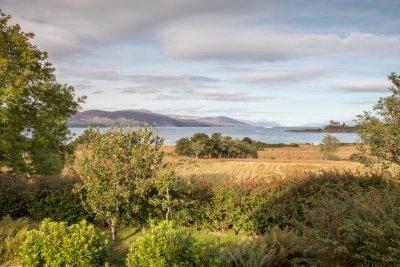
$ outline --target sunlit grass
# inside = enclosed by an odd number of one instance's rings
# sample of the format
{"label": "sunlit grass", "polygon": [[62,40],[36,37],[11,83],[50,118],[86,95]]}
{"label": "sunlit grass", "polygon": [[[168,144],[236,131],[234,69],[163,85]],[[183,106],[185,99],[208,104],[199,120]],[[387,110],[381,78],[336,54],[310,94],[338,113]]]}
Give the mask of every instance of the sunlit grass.
{"label": "sunlit grass", "polygon": [[243,179],[277,177],[289,178],[297,174],[302,173],[336,170],[340,171],[347,170],[357,171],[363,167],[360,164],[349,160],[350,155],[356,152],[355,146],[347,146],[341,147],[337,153],[339,160],[332,161],[328,160],[323,160],[318,146],[308,145],[300,145],[300,147],[269,148],[263,151],[259,151],[259,159],[197,159],[186,157],[180,157],[173,152],[173,147],[165,147],[166,157],[166,161],[173,163],[176,167],[178,174],[184,177],[194,177],[224,178]]}

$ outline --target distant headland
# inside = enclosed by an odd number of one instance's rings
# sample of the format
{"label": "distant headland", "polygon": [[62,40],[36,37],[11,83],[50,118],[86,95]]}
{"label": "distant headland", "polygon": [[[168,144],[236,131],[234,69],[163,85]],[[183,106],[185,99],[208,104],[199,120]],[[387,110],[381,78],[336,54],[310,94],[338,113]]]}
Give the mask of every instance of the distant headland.
{"label": "distant headland", "polygon": [[349,126],[344,123],[336,122],[338,121],[332,121],[331,119],[330,124],[318,129],[292,129],[287,131],[292,132],[296,132],[315,133],[357,133],[359,129],[359,127],[355,126]]}

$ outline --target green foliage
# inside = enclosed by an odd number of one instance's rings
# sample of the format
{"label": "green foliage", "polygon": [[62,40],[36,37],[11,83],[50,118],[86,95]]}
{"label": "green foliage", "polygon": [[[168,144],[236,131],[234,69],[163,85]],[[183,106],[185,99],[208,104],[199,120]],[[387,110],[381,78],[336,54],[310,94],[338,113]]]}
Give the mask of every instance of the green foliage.
{"label": "green foliage", "polygon": [[194,154],[193,151],[190,139],[186,137],[187,138],[182,138],[177,141],[175,146],[175,150],[177,154],[182,155],[188,155],[190,156]]}
{"label": "green foliage", "polygon": [[231,247],[224,253],[227,260],[227,266],[250,267],[257,266],[261,267],[286,266],[311,265],[315,266],[319,261],[315,258],[315,254],[311,250],[312,246],[308,242],[308,241],[298,235],[294,232],[286,229],[280,229],[276,227],[270,229],[265,235],[256,238],[252,240],[248,240],[238,243]]}
{"label": "green foliage", "polygon": [[127,267],[146,266],[160,267],[177,266],[216,266],[216,259],[205,255],[206,248],[197,242],[187,229],[175,226],[173,222],[166,222],[164,221],[157,225],[152,222],[149,229],[144,229],[141,236],[137,240],[134,246],[131,248],[126,260]]}
{"label": "green foliage", "polygon": [[265,179],[248,179],[244,181],[238,182],[230,178],[218,180],[206,178],[196,178],[187,182],[188,189],[186,190],[187,194],[183,197],[185,206],[182,206],[175,218],[182,224],[195,226],[199,228],[205,228],[217,231],[225,231],[230,230],[237,234],[240,233],[252,233],[256,232],[255,216],[257,211],[276,194],[277,190],[276,185],[272,182]]}
{"label": "green foliage", "polygon": [[104,234],[97,233],[93,225],[89,224],[85,221],[68,226],[65,222],[56,223],[46,219],[40,225],[39,229],[29,231],[26,239],[21,248],[20,257],[24,266],[100,266],[104,265],[108,246],[108,242]]}
{"label": "green foliage", "polygon": [[82,220],[94,221],[94,216],[86,211],[81,203],[79,195],[72,190],[78,181],[74,178],[62,177],[35,177],[30,180],[31,185],[25,195],[29,204],[28,210],[31,217],[32,217],[36,220],[41,220],[45,218],[48,218],[54,221],[65,221],[69,223],[76,223]]}
{"label": "green foliage", "polygon": [[322,258],[326,256],[332,258],[335,263],[341,262],[343,264],[377,266],[396,266],[400,264],[400,192],[399,188],[391,188],[390,186],[386,188],[375,189],[371,188],[368,192],[355,192],[352,196],[343,193],[343,199],[333,199],[324,201],[321,205],[315,208],[305,211],[306,220],[303,227],[304,235],[317,240],[323,246],[325,251],[319,256]]}
{"label": "green foliage", "polygon": [[325,172],[318,174],[310,174],[306,176],[294,177],[290,180],[280,181],[279,189],[276,195],[267,202],[265,202],[257,212],[256,216],[257,230],[259,233],[263,233],[272,226],[277,225],[281,227],[292,227],[298,222],[304,222],[306,219],[305,214],[305,210],[321,205],[322,202],[328,199],[340,198],[344,192],[352,192],[368,190],[369,187],[381,185],[384,179],[378,175],[356,175],[350,171],[342,173],[331,171],[333,172]]}
{"label": "green foliage", "polygon": [[12,262],[17,260],[19,252],[19,248],[26,237],[28,232],[29,226],[29,220],[26,218],[21,218],[16,220],[12,220],[12,218],[6,215],[0,222],[0,264],[3,264],[7,262]]}
{"label": "green foliage", "polygon": [[339,140],[334,136],[330,135],[326,135],[323,139],[320,144],[320,150],[324,159],[331,160],[336,159],[335,152],[338,150],[339,146]]}
{"label": "green foliage", "polygon": [[18,176],[8,175],[4,175],[0,174],[0,218],[9,214],[12,218],[16,218],[26,216],[30,216],[29,211],[29,203],[27,195],[30,184],[28,183],[26,178]]}
{"label": "green foliage", "polygon": [[258,157],[256,144],[247,140],[235,140],[228,136],[223,136],[219,133],[213,133],[210,139],[207,134],[203,133],[196,133],[190,138],[182,138],[177,141],[175,148],[176,153],[180,155],[189,156],[194,156],[197,158],[247,158],[249,157],[256,158]]}
{"label": "green foliage", "polygon": [[381,164],[386,168],[393,164],[398,166],[400,163],[400,84],[400,76],[395,73],[391,73],[388,78],[393,84],[392,88],[390,88],[392,95],[380,99],[377,104],[373,107],[374,113],[368,112],[358,116],[359,137],[360,141],[358,145],[359,153],[363,163],[369,165],[377,163]]}
{"label": "green foliage", "polygon": [[186,185],[179,181],[179,179],[171,165],[168,165],[163,168],[158,170],[151,181],[153,190],[153,194],[149,196],[149,203],[151,206],[152,211],[151,214],[153,218],[164,218],[168,222],[171,217],[174,217],[181,208],[185,205],[184,200],[184,193],[187,189]]}
{"label": "green foliage", "polygon": [[13,218],[27,216],[36,220],[40,220],[46,218],[50,218],[57,221],[66,221],[70,223],[75,223],[84,219],[93,220],[93,216],[86,211],[81,204],[79,196],[71,191],[78,180],[65,177],[33,177],[29,178],[25,177],[8,175],[0,175],[0,217],[4,216],[8,214]]}
{"label": "green foliage", "polygon": [[98,130],[87,129],[87,140],[81,147],[81,155],[75,159],[74,168],[81,182],[77,185],[77,189],[83,194],[82,200],[85,206],[101,219],[105,220],[111,228],[113,239],[115,240],[117,224],[128,222],[143,222],[146,218],[143,214],[148,208],[148,200],[154,193],[153,180],[157,171],[160,170],[163,153],[160,149],[162,140],[155,131],[147,127],[136,129],[131,128],[126,130],[121,126],[117,126],[102,133]]}
{"label": "green foliage", "polygon": [[67,126],[68,117],[76,112],[85,99],[81,98],[75,99],[74,90],[71,86],[58,84],[54,74],[54,69],[50,63],[46,61],[47,53],[40,50],[30,42],[34,34],[23,32],[18,24],[12,25],[8,24],[11,17],[0,12],[0,168],[4,166],[10,167],[13,172],[23,172],[47,175],[59,174],[63,167],[66,154],[71,153],[71,147],[65,144],[69,139],[70,133]]}
{"label": "green foliage", "polygon": [[256,221],[259,232],[264,233],[272,226],[288,227],[296,229],[304,237],[319,248],[316,252],[316,257],[325,261],[327,265],[343,265],[356,266],[362,264],[371,266],[398,265],[399,256],[400,224],[400,187],[398,183],[387,180],[377,174],[370,174],[356,175],[350,172],[346,173],[328,172],[287,184],[276,197],[265,203],[263,207],[257,212]]}
{"label": "green foliage", "polygon": [[[215,231],[233,231],[237,233],[258,233],[264,236],[254,243],[245,242],[227,250],[231,252],[234,266],[250,266],[265,261],[266,266],[314,265],[341,266],[370,265],[368,266],[398,265],[400,241],[400,185],[376,173],[364,174],[357,174],[350,172],[324,172],[297,177],[293,177],[289,180],[276,180],[258,179],[239,182],[231,178],[218,180],[206,178],[186,181],[188,186],[185,197],[185,206],[177,213],[177,219],[183,224]],[[283,242],[283,246],[268,244],[272,240]]]}

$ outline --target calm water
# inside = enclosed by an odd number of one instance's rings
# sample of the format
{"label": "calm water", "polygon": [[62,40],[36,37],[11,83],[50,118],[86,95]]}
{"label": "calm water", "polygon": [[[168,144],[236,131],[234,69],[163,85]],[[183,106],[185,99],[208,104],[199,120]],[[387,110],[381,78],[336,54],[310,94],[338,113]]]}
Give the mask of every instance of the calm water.
{"label": "calm water", "polygon": [[[322,139],[328,133],[309,133],[287,132],[291,129],[301,129],[303,128],[287,127],[280,127],[269,129],[254,127],[155,127],[159,132],[160,136],[164,137],[164,145],[174,145],[177,140],[183,137],[190,137],[195,133],[202,132],[210,135],[215,132],[219,132],[223,135],[231,136],[237,139],[241,139],[245,137],[250,137],[251,139],[267,143],[283,143],[287,144],[292,143],[302,143],[319,144]],[[357,138],[357,134],[353,133],[330,133],[330,135],[336,136],[341,142],[348,143],[354,142]],[[70,128],[70,130],[78,136],[84,132],[85,128]],[[102,130],[106,130],[108,128],[99,128]]]}

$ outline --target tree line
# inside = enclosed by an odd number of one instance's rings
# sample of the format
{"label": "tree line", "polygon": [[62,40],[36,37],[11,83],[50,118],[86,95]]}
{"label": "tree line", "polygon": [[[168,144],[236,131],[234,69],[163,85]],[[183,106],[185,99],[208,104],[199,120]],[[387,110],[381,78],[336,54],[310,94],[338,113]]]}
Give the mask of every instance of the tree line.
{"label": "tree line", "polygon": [[180,139],[176,142],[175,151],[179,155],[201,158],[258,158],[256,143],[249,138],[246,138],[242,140],[234,139],[230,136],[223,136],[220,132],[215,132],[210,137],[204,133],[196,133],[191,137],[185,137]]}

